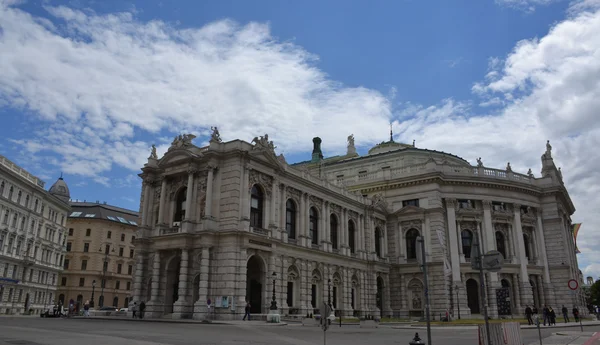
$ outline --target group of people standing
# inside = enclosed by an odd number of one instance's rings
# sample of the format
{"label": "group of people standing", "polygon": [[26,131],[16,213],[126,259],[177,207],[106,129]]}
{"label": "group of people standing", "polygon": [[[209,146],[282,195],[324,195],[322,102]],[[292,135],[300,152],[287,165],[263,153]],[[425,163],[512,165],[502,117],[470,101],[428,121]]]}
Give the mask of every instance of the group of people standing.
{"label": "group of people standing", "polygon": [[[553,308],[545,305],[542,310],[543,324],[545,327],[547,323],[549,326],[556,325],[556,314]],[[525,313],[529,326],[534,324],[533,318],[536,318],[538,314],[538,309],[534,305],[533,308],[529,306],[526,306]],[[570,322],[569,316],[569,312],[568,308],[563,305],[561,310],[565,324]],[[572,312],[575,322],[579,322],[579,312],[577,307],[573,307]]]}
{"label": "group of people standing", "polygon": [[[132,317],[134,318],[138,318],[143,319],[146,306],[144,301],[141,301],[139,305],[135,301],[132,307]],[[138,313],[139,310],[139,315]]]}

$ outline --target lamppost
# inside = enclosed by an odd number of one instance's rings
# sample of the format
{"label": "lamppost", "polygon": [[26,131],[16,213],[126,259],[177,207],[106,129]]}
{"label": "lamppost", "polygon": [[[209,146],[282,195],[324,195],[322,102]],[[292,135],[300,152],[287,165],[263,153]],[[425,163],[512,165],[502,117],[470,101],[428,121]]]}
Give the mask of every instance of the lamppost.
{"label": "lamppost", "polygon": [[[103,262],[102,276],[101,285],[101,293],[99,306],[102,308],[104,303],[104,296],[103,294],[106,281],[105,280],[108,263],[108,257],[110,250],[110,244],[107,244],[105,248],[105,254]],[[102,248],[100,248],[98,252],[102,252]],[[112,252],[114,252],[114,248],[112,248]]]}
{"label": "lamppost", "polygon": [[272,299],[271,303],[270,310],[276,310],[278,309],[277,306],[275,290],[276,278],[277,275],[276,272],[272,272],[273,282]]}
{"label": "lamppost", "polygon": [[328,279],[328,305],[331,309],[332,306],[331,301],[331,279]]}
{"label": "lamppost", "polygon": [[456,296],[458,311],[458,317],[459,321],[461,319],[460,312],[459,294],[458,286],[459,285],[455,285]]}
{"label": "lamppost", "polygon": [[94,305],[94,296],[95,292],[96,280],[93,280],[92,285],[92,294],[91,296],[90,307],[92,307],[93,309]]}

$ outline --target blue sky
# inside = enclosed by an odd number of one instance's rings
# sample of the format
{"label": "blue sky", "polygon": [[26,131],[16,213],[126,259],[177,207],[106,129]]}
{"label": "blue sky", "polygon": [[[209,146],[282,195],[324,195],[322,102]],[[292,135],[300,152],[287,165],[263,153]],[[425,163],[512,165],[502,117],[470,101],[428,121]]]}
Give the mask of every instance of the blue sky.
{"label": "blue sky", "polygon": [[505,167],[508,160],[516,171],[524,173],[529,167],[539,176],[540,157],[549,138],[578,212],[572,220],[582,222],[580,266],[588,273],[600,277],[600,254],[595,254],[600,238],[594,231],[600,224],[596,205],[600,174],[600,123],[597,113],[600,96],[600,11],[599,0],[563,1],[559,0],[347,1],[36,1],[0,0],[0,136],[0,152],[51,184],[63,171],[74,199],[101,201],[132,209],[138,208],[140,184],[136,176],[153,142],[164,152],[175,134],[195,132],[198,146],[205,142],[210,126],[218,125],[225,140],[269,134],[290,162],[308,159],[313,135],[322,137],[327,156],[345,151],[345,138],[353,132],[361,153],[387,137],[391,120],[398,141],[417,142],[417,146],[453,153],[474,163],[481,155],[486,166]]}

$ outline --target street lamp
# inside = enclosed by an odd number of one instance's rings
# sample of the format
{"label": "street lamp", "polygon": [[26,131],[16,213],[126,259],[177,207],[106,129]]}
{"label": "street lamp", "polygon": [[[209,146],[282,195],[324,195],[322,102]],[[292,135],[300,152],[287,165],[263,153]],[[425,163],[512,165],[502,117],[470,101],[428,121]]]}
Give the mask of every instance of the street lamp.
{"label": "street lamp", "polygon": [[94,307],[94,296],[95,292],[96,280],[93,280],[92,285],[92,292],[90,304],[90,307]]}
{"label": "street lamp", "polygon": [[331,279],[328,279],[328,305],[331,309],[332,306],[331,301]]}
{"label": "street lamp", "polygon": [[273,280],[273,284],[272,299],[271,303],[270,310],[276,310],[278,309],[276,299],[275,288],[276,280],[276,276],[277,276],[276,272],[273,272],[272,274]]}
{"label": "street lamp", "polygon": [[[105,280],[108,263],[108,257],[110,250],[110,244],[107,244],[105,248],[105,254],[103,262],[103,267],[102,271],[103,271],[102,275],[101,286],[101,293],[99,306],[102,308],[104,303],[104,296],[103,294],[106,281]],[[98,252],[102,252],[102,248],[100,248]],[[114,253],[114,248],[112,248],[112,252]]]}
{"label": "street lamp", "polygon": [[458,317],[459,321],[461,319],[460,312],[459,294],[458,286],[457,284],[455,287],[455,288],[457,300],[458,313]]}

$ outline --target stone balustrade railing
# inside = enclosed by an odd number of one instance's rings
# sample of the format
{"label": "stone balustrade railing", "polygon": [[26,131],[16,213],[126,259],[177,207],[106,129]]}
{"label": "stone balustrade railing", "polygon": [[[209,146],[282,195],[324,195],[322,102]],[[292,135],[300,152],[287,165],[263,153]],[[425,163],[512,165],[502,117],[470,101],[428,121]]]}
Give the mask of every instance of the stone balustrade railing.
{"label": "stone balustrade railing", "polygon": [[0,155],[0,164],[12,171],[19,176],[32,183],[44,189],[45,182],[36,177],[14,163],[5,157]]}
{"label": "stone balustrade railing", "polygon": [[400,178],[409,177],[430,173],[441,173],[447,176],[465,176],[477,178],[489,178],[493,179],[514,181],[531,185],[535,183],[535,177],[504,170],[484,167],[444,165],[437,164],[429,162],[420,164],[390,169],[386,169],[365,173],[360,173],[355,176],[346,176],[342,179],[337,180],[338,186],[349,186],[367,183],[374,181],[388,180]]}

